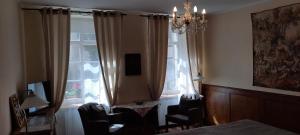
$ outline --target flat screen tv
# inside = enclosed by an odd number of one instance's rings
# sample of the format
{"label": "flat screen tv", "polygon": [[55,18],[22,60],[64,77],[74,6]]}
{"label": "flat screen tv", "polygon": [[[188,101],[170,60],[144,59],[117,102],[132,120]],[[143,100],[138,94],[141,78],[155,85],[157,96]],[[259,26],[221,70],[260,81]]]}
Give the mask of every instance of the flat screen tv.
{"label": "flat screen tv", "polygon": [[141,75],[141,55],[137,53],[132,53],[128,54],[125,54],[125,74],[126,76],[130,76]]}

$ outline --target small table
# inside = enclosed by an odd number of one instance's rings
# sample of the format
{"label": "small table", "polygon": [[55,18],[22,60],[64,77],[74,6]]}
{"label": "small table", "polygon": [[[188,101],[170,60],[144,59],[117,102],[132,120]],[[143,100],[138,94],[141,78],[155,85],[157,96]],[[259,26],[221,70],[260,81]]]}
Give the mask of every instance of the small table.
{"label": "small table", "polygon": [[116,105],[112,107],[112,109],[115,108],[127,108],[131,109],[135,111],[142,117],[144,117],[147,113],[149,111],[155,106],[159,104],[159,101],[146,101],[148,102],[143,102],[143,104],[139,105],[135,103],[133,103],[122,105]]}
{"label": "small table", "polygon": [[[123,110],[126,118],[125,123],[125,125],[130,125],[127,130],[132,131],[127,134],[140,134],[141,132],[144,134],[156,134],[159,129],[158,118],[158,109],[159,101],[148,101],[146,102],[141,103],[143,104],[138,104],[134,103],[123,105],[117,105],[112,107],[113,110],[118,109],[124,109],[125,107],[125,110]],[[119,112],[123,113],[122,111]]]}

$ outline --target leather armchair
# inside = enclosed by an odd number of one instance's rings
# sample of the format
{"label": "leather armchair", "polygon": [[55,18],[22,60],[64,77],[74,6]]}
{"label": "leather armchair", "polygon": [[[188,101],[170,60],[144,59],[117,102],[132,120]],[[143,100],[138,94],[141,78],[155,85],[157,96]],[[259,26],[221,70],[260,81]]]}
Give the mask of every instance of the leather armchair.
{"label": "leather armchair", "polygon": [[118,123],[122,123],[120,119],[118,120],[121,116],[118,116],[122,114],[107,114],[103,106],[104,105],[99,105],[96,103],[89,103],[81,106],[78,109],[81,119],[85,134],[86,135],[109,135],[113,134],[113,135],[121,133],[122,127],[123,129],[123,124],[115,124]]}
{"label": "leather armchair", "polygon": [[180,99],[180,101],[179,105],[174,105],[168,106],[167,111],[168,111],[165,120],[166,118],[166,126],[168,130],[169,124],[168,126],[169,122],[171,122],[180,125],[183,130],[185,125],[188,129],[190,125],[199,125],[203,124],[203,104],[200,96],[196,95],[188,96],[182,95]]}

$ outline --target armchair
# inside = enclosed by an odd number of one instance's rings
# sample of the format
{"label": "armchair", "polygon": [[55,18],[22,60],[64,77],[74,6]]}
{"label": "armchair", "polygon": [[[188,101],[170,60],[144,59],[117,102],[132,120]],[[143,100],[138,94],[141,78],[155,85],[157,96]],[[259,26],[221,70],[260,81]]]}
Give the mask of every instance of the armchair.
{"label": "armchair", "polygon": [[106,112],[103,106],[104,105],[99,105],[96,103],[90,103],[80,106],[78,109],[81,119],[85,134],[86,135],[111,135],[119,134],[121,131],[123,127],[123,124],[115,124],[118,123],[122,123],[119,118],[121,117],[120,114],[106,114]]}
{"label": "armchair", "polygon": [[165,116],[167,131],[169,126],[169,122],[171,122],[180,125],[183,130],[185,125],[187,128],[188,129],[190,125],[195,125],[195,124],[199,125],[203,124],[203,107],[201,97],[197,95],[190,96],[190,97],[183,95],[182,95],[180,99],[180,101],[179,105],[174,105],[168,106],[167,111],[168,111],[166,117]]}

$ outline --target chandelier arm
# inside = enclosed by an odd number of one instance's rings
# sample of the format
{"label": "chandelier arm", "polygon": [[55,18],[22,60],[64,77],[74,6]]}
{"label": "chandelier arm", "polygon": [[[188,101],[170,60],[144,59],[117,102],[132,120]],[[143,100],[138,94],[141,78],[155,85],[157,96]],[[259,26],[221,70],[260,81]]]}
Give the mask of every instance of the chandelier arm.
{"label": "chandelier arm", "polygon": [[178,15],[177,12],[177,8],[175,7],[174,6],[173,19],[171,23],[172,27],[172,31],[175,31],[182,34],[183,33],[188,31],[195,32],[201,31],[205,31],[205,30],[207,26],[207,20],[205,19],[205,15],[206,13],[204,8],[202,14],[203,15],[198,15],[197,10],[198,9],[194,9],[194,13],[192,15],[191,10],[191,3],[188,1],[190,0],[186,0],[184,3],[184,7],[185,13],[182,15]]}

